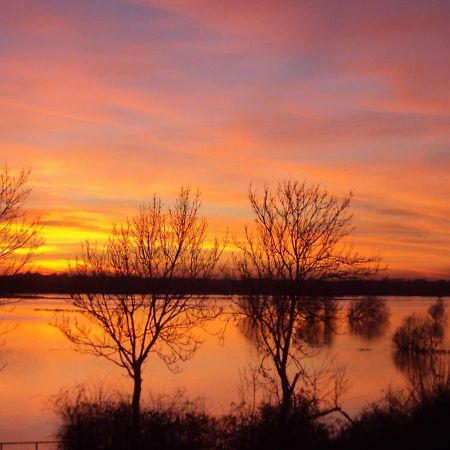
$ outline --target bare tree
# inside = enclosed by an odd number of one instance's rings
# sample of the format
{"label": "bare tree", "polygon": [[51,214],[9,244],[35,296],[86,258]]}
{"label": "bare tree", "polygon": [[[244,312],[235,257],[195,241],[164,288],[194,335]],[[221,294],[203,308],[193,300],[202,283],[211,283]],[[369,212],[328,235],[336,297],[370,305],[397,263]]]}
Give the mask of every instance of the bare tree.
{"label": "bare tree", "polygon": [[[114,277],[121,293],[106,293],[104,283],[94,292],[71,295],[71,303],[87,322],[70,315],[59,317],[56,324],[68,339],[80,350],[109,360],[125,370],[133,380],[134,386],[132,401],[133,422],[136,433],[139,428],[140,403],[143,366],[150,354],[157,354],[173,371],[178,369],[178,362],[186,360],[192,356],[201,342],[196,330],[218,314],[218,309],[204,303],[203,299],[191,294],[190,285],[194,279],[211,277],[221,253],[221,248],[217,240],[206,250],[207,222],[198,215],[200,206],[199,193],[192,194],[190,189],[182,189],[173,207],[165,210],[160,199],[154,197],[152,202],[142,205],[137,215],[129,219],[123,224],[114,226],[111,236],[105,248],[88,243],[84,246],[82,255],[74,270],[76,275],[88,275],[90,280],[103,280],[107,277]],[[145,292],[136,294],[136,283],[140,280],[145,280]]]}
{"label": "bare tree", "polygon": [[27,186],[30,171],[22,170],[17,176],[13,176],[6,165],[0,175],[0,272],[3,274],[16,274],[29,262],[34,252],[43,242],[40,234],[41,228],[38,219],[29,220],[26,216],[24,206],[25,202],[28,198],[32,188]]}
{"label": "bare tree", "polygon": [[[0,275],[12,275],[16,274],[28,264],[35,251],[43,242],[40,233],[41,229],[38,218],[29,220],[26,216],[24,205],[30,194],[31,188],[27,186],[30,171],[22,170],[17,176],[13,176],[6,165],[3,169],[0,175]],[[0,319],[0,348],[5,343],[3,336],[16,327],[7,325]],[[12,303],[11,299],[0,297],[0,308]],[[0,371],[5,365],[4,363],[0,363]]]}
{"label": "bare tree", "polygon": [[[305,327],[313,320],[330,320],[326,301],[313,302],[305,296],[304,287],[318,281],[369,276],[378,270],[379,258],[368,258],[361,256],[343,241],[352,232],[352,216],[349,211],[352,194],[348,193],[341,201],[321,186],[309,185],[305,182],[287,181],[282,183],[273,191],[266,186],[260,197],[250,186],[249,199],[255,218],[253,226],[245,228],[245,239],[235,242],[241,252],[235,257],[237,269],[257,295],[249,295],[239,301],[239,311],[252,322],[255,332],[257,347],[261,354],[260,372],[280,389],[280,405],[284,414],[288,413],[296,398],[296,391],[304,394],[307,389],[314,390],[317,385],[316,375],[307,371],[302,359],[312,351],[305,337]],[[259,295],[265,289],[270,289],[273,295]],[[274,367],[275,375],[271,375]]]}

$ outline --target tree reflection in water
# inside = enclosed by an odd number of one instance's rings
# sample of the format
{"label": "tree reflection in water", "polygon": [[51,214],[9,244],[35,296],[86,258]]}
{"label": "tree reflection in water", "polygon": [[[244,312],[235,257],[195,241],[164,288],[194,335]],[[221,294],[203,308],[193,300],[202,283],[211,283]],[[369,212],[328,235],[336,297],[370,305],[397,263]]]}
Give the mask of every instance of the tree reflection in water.
{"label": "tree reflection in water", "polygon": [[396,351],[392,354],[394,363],[398,370],[405,375],[409,384],[414,387],[424,390],[428,390],[446,380],[450,380],[450,354],[446,353],[436,354],[438,353],[417,353]]}
{"label": "tree reflection in water", "polygon": [[239,325],[243,334],[255,344],[258,354],[258,361],[253,367],[253,373],[246,377],[252,381],[249,389],[254,390],[255,383],[264,388],[264,398],[275,401],[285,413],[305,400],[314,405],[322,412],[330,410],[339,410],[338,399],[346,383],[343,369],[337,366],[333,360],[327,361],[322,367],[313,369],[305,364],[306,358],[316,355],[321,347],[331,344],[335,330],[336,318],[339,310],[337,301],[331,298],[313,299],[289,295],[280,295],[272,296],[255,295],[237,298],[236,304],[238,309]]}
{"label": "tree reflection in water", "polygon": [[347,314],[349,330],[352,334],[356,335],[368,341],[374,340],[383,336],[387,330],[389,323],[389,317],[390,313],[384,300],[369,296],[351,302],[348,308]]}

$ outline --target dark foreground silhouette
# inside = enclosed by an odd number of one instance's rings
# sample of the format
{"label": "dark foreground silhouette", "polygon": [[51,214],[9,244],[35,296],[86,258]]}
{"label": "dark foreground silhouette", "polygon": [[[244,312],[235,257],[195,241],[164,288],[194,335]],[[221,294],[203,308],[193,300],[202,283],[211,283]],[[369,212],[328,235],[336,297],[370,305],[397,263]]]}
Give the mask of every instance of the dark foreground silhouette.
{"label": "dark foreground silhouette", "polygon": [[448,374],[430,383],[420,379],[407,391],[387,394],[382,400],[368,407],[350,423],[335,422],[315,414],[315,406],[308,402],[299,402],[286,418],[281,419],[279,408],[264,404],[252,413],[244,413],[244,409],[221,417],[210,416],[198,403],[187,400],[181,396],[172,401],[155,401],[141,410],[141,432],[138,444],[130,445],[131,421],[131,409],[125,400],[100,395],[90,398],[83,392],[71,396],[66,394],[59,397],[57,408],[62,420],[59,436],[63,450],[124,449],[192,450],[197,449],[248,450],[319,449],[366,450],[390,448],[414,450],[423,449],[447,450],[449,446],[448,421],[450,410],[450,378]]}

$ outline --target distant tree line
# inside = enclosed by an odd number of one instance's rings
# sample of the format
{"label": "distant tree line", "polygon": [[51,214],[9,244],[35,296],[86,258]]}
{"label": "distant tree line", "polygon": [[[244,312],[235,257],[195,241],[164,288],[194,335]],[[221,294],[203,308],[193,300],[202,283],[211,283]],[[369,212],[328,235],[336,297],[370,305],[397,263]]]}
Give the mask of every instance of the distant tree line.
{"label": "distant tree line", "polygon": [[[39,294],[69,294],[79,292],[98,292],[119,293],[123,289],[124,281],[128,281],[126,286],[132,286],[136,293],[150,292],[158,282],[160,289],[175,290],[181,291],[186,290],[193,294],[214,295],[272,294],[279,291],[280,282],[276,280],[268,280],[253,284],[241,279],[222,278],[191,280],[187,283],[181,279],[173,279],[170,284],[164,281],[157,281],[139,277],[125,279],[116,277],[103,277],[94,279],[88,276],[71,275],[67,273],[55,274],[25,273],[0,277],[0,292],[1,296],[10,295]],[[383,278],[383,279],[323,281],[319,282],[306,282],[301,292],[309,296],[360,296],[365,295],[384,296],[388,295],[403,296],[450,296],[450,280],[400,279]]]}

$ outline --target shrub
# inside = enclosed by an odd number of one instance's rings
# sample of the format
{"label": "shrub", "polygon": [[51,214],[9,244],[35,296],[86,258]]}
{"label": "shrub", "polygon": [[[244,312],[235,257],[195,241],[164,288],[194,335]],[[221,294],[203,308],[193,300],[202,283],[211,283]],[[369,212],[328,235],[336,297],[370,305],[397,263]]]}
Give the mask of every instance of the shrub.
{"label": "shrub", "polygon": [[[112,395],[108,396],[101,391],[92,392],[83,387],[78,387],[75,391],[71,392],[66,391],[59,394],[56,403],[56,409],[63,421],[59,431],[60,449],[67,450],[136,450],[136,444],[132,444],[132,413],[130,404],[119,396]],[[137,449],[180,450],[196,450],[211,449],[215,447],[216,431],[216,421],[201,410],[197,402],[188,401],[183,395],[176,394],[175,400],[170,401],[162,397],[153,400],[150,405],[142,408],[140,434]]]}
{"label": "shrub", "polygon": [[132,422],[131,406],[120,395],[105,395],[102,390],[89,391],[84,387],[79,387],[72,392],[64,391],[57,396],[56,409],[62,420],[59,432],[60,450],[142,450],[146,449],[169,450],[225,450],[322,449],[329,439],[329,427],[315,417],[317,408],[312,401],[299,399],[286,417],[278,405],[262,404],[253,414],[242,410],[216,418],[204,412],[199,402],[191,401],[178,394],[170,401],[162,396],[152,400],[149,405],[142,407],[140,422],[140,440],[138,446],[131,444]]}
{"label": "shrub", "polygon": [[447,365],[446,372],[436,373],[425,383],[412,384],[408,391],[398,393],[388,392],[382,401],[376,403],[367,408],[355,419],[354,423],[342,429],[332,445],[337,450],[377,450],[385,448],[390,448],[414,450],[419,449],[447,450],[449,441],[448,434],[448,413],[450,409],[450,379]]}
{"label": "shrub", "polygon": [[396,331],[393,336],[393,342],[397,350],[402,352],[431,353],[439,351],[444,339],[445,315],[445,306],[442,299],[438,299],[437,302],[430,306],[426,314],[419,315],[413,314],[405,318],[401,326]]}
{"label": "shrub", "polygon": [[348,424],[335,429],[330,420],[325,420],[329,411],[321,411],[316,402],[299,396],[287,416],[280,406],[265,403],[251,412],[239,408],[231,414],[216,418],[206,414],[199,403],[187,400],[183,395],[177,395],[173,401],[160,397],[143,408],[141,418],[141,434],[138,446],[130,446],[131,408],[120,396],[107,396],[100,390],[93,394],[81,387],[71,393],[65,392],[59,395],[56,403],[62,422],[60,430],[61,450],[142,450],[146,449],[169,450],[358,450],[377,450],[394,447],[398,450],[448,449],[448,413],[450,409],[450,366],[446,355],[441,355],[440,364],[430,365],[434,369],[411,378],[409,389],[398,393],[388,392],[382,400],[368,407]]}
{"label": "shrub", "polygon": [[308,402],[300,402],[292,408],[286,418],[279,406],[263,403],[253,415],[230,415],[222,418],[222,435],[224,439],[219,448],[225,450],[269,450],[278,449],[301,450],[323,449],[329,440],[330,432],[330,427],[320,420],[313,419],[315,408]]}
{"label": "shrub", "polygon": [[445,324],[447,320],[445,306],[443,299],[441,297],[437,299],[435,303],[434,303],[429,307],[427,312],[431,319],[435,321],[437,323],[442,325],[446,325]]}

